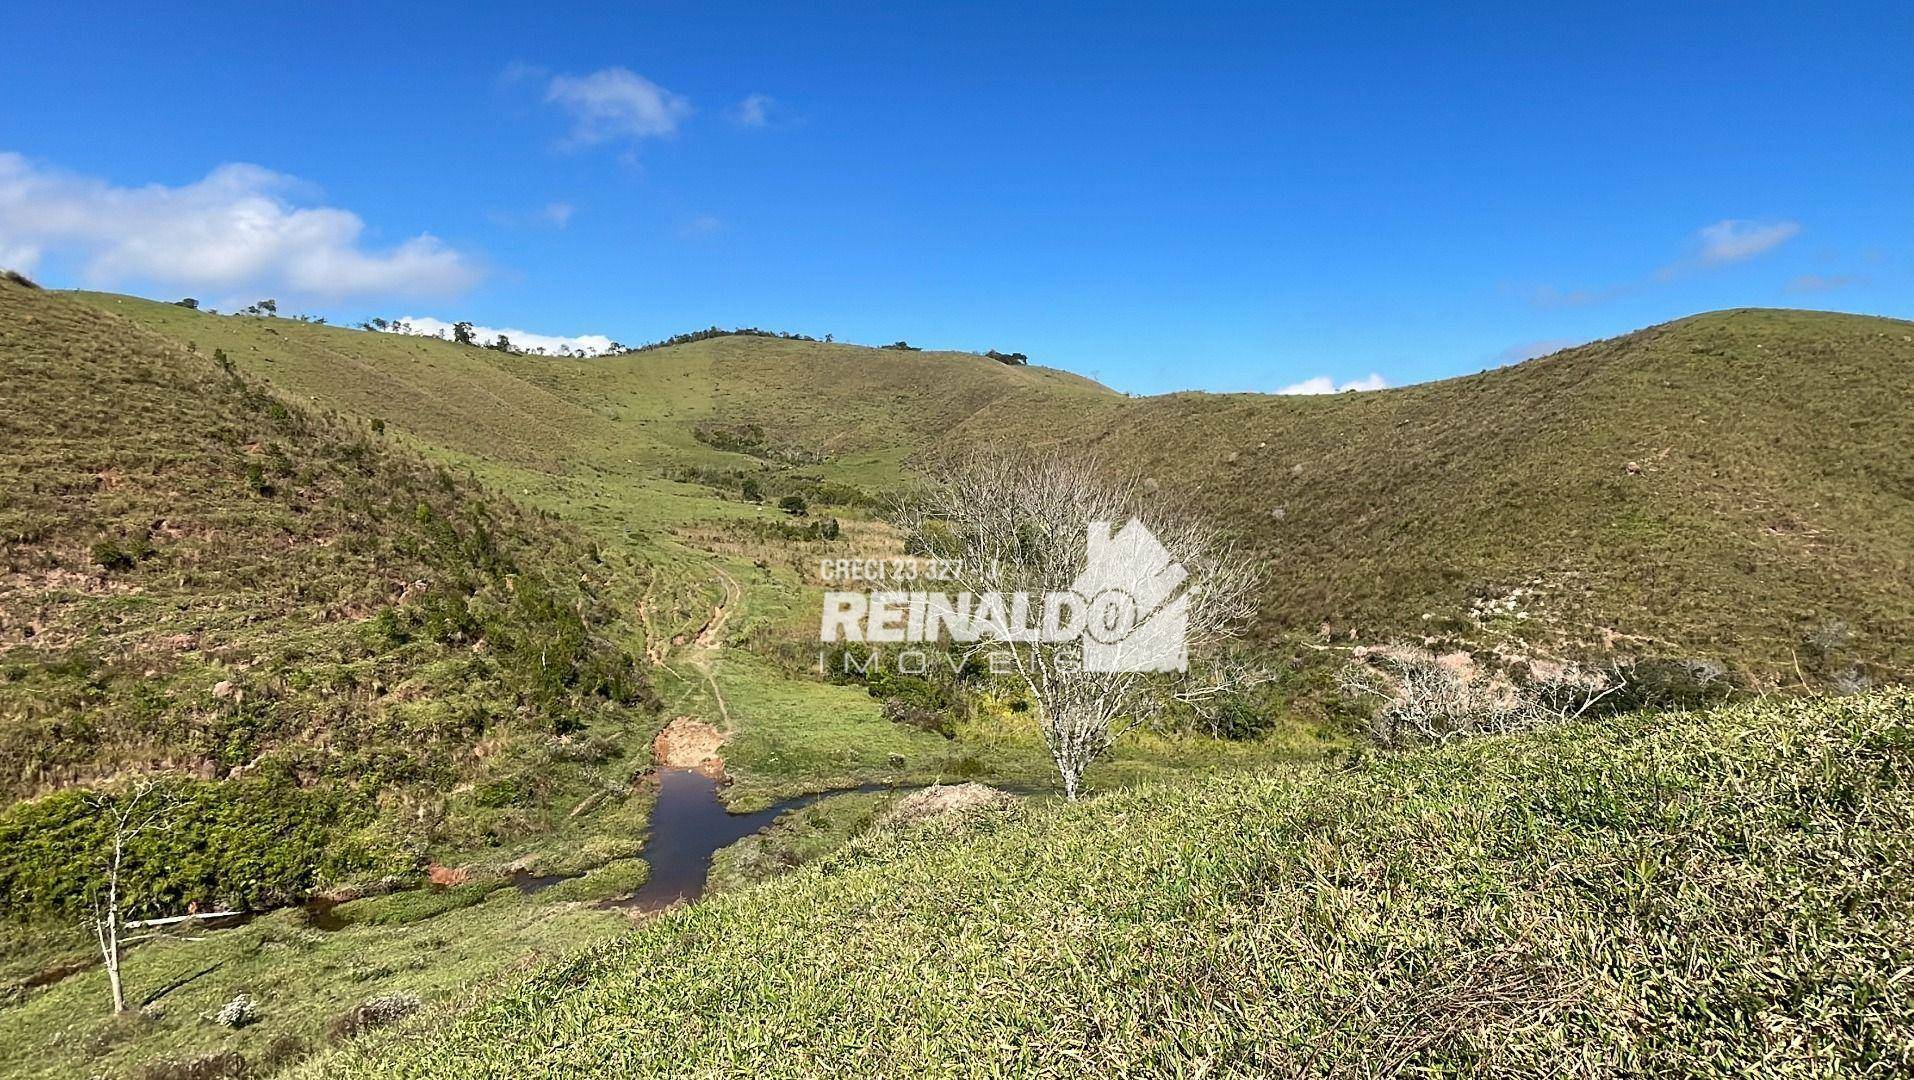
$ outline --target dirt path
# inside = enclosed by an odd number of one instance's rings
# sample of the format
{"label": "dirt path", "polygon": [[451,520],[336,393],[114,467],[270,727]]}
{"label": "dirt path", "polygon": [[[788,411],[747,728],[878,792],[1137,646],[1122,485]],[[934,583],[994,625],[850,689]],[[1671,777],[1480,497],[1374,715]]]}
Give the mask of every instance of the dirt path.
{"label": "dirt path", "polygon": [[668,643],[658,634],[652,615],[652,598],[658,577],[654,569],[647,583],[644,593],[638,602],[638,614],[642,624],[645,641],[644,650],[647,662],[653,666],[663,666],[668,656]]}
{"label": "dirt path", "polygon": [[688,640],[684,634],[674,636],[668,643],[658,634],[653,617],[653,579],[639,603],[638,613],[647,634],[646,659],[654,667],[677,674],[667,661],[676,659],[693,668],[709,692],[715,715],[707,718],[715,721],[728,733],[732,728],[732,717],[714,671],[721,662],[724,630],[733,612],[742,601],[743,587],[727,570],[713,566],[721,585],[721,596],[713,605],[706,621]]}
{"label": "dirt path", "polygon": [[731,715],[715,676],[715,670],[722,647],[722,632],[731,612],[742,598],[742,588],[732,576],[721,568],[714,568],[722,581],[724,597],[715,605],[711,616],[694,641],[695,651],[691,656],[691,661],[699,670],[711,693],[724,729],[728,732],[732,727]]}
{"label": "dirt path", "polygon": [[720,634],[732,608],[741,600],[742,590],[734,578],[721,568],[713,567],[723,583],[723,596],[714,607],[711,616],[696,637],[695,643],[698,647],[715,650],[721,646]]}

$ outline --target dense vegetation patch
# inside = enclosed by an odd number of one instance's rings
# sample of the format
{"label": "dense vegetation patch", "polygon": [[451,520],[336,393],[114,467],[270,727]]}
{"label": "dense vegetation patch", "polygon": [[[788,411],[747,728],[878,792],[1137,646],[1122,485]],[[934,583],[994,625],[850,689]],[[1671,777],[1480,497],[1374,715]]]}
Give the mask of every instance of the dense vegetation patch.
{"label": "dense vegetation patch", "polygon": [[316,1075],[409,1076],[854,1073],[893,1075],[1326,1075],[1350,1073],[1888,1075],[1914,1069],[1914,1022],[1903,974],[1914,961],[1914,694],[1894,691],[1853,698],[1754,702],[1691,714],[1651,714],[1275,776],[1136,790],[982,819],[958,835],[881,831],[790,877],[659,918],[625,940],[534,977],[452,1022],[328,1058]]}
{"label": "dense vegetation patch", "polygon": [[[234,784],[194,788],[204,850],[184,864],[168,850],[140,902],[278,902],[381,858],[344,840],[373,810],[406,813],[418,844],[436,837],[483,843],[540,824],[526,808],[621,752],[620,740],[654,700],[618,604],[632,569],[546,516],[523,509],[355,422],[295,406],[244,375],[222,351],[207,356],[58,295],[0,285],[0,356],[5,359],[8,407],[0,413],[0,460],[10,478],[0,496],[0,795],[9,801],[108,784],[123,773],[168,772]],[[54,829],[56,847],[0,846],[0,915],[17,919],[69,913],[76,881],[55,864],[79,853],[56,846],[81,836],[75,795],[57,795],[9,814]],[[312,791],[281,800],[249,776]],[[469,782],[472,796],[450,801],[444,793]],[[257,850],[283,828],[282,851]],[[330,813],[330,840],[311,831]],[[219,882],[200,866],[228,865]]]}
{"label": "dense vegetation patch", "polygon": [[[134,919],[175,915],[196,904],[199,910],[258,910],[296,901],[324,883],[410,871],[416,856],[404,843],[373,828],[375,814],[360,792],[340,787],[301,789],[278,777],[224,782],[176,780],[162,788],[168,805],[162,818],[130,839],[121,889],[132,901],[124,916]],[[75,922],[86,913],[85,898],[103,888],[103,853],[110,850],[111,829],[80,792],[71,790],[9,807],[0,816],[0,894],[7,898],[0,915],[18,922],[59,919]]]}

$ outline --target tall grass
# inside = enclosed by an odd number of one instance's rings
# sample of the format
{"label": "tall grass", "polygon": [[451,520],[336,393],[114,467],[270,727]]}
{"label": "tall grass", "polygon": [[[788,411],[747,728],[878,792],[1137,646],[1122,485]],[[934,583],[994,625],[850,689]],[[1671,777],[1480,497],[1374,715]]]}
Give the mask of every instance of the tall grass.
{"label": "tall grass", "polygon": [[957,836],[882,832],[790,877],[657,919],[628,939],[509,988],[472,1011],[334,1055],[307,1076],[882,1075],[1901,1075],[1914,1066],[1914,694],[1895,690],[1863,697],[1740,704],[1702,714],[1647,715],[1265,778],[1146,788],[982,819]]}

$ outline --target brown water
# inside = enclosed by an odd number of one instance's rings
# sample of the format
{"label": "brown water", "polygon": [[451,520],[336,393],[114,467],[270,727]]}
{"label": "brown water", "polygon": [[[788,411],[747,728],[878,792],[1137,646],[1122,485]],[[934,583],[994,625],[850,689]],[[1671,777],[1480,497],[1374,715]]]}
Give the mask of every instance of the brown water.
{"label": "brown water", "polygon": [[771,825],[779,816],[824,797],[858,791],[891,790],[887,785],[876,784],[804,795],[752,813],[736,814],[729,812],[720,799],[718,781],[693,769],[660,769],[657,774],[659,791],[650,819],[649,837],[643,853],[649,867],[649,877],[641,888],[628,897],[605,901],[602,907],[641,911],[656,911],[678,902],[695,900],[704,892],[714,852]]}

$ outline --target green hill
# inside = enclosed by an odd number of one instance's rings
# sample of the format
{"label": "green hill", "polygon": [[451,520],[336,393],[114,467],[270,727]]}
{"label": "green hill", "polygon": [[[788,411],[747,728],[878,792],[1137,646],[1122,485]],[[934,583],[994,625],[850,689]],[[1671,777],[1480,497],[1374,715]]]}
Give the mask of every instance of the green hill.
{"label": "green hill", "polygon": [[[0,792],[11,805],[0,816],[0,920],[63,919],[74,912],[87,870],[78,789],[154,768],[213,786],[192,798],[208,830],[233,829],[232,845],[270,844],[288,812],[274,792],[309,792],[317,844],[352,842],[360,856],[326,863],[338,875],[418,872],[427,848],[468,847],[548,833],[570,805],[625,773],[656,725],[639,631],[619,597],[635,597],[642,568],[391,443],[362,422],[288,403],[242,375],[221,352],[189,348],[58,295],[0,281],[0,358],[4,358],[6,409],[0,411],[0,572]],[[324,884],[321,867],[290,857],[284,864],[154,869],[147,905],[286,902]],[[209,832],[194,839],[205,848],[227,842]]]}
{"label": "green hill", "polygon": [[[1012,367],[964,354],[907,353],[755,337],[728,337],[593,362],[510,356],[438,342],[256,319],[215,318],[148,301],[89,297],[176,337],[221,343],[242,366],[290,392],[393,424],[462,454],[599,485],[598,515],[630,514],[660,474],[724,483],[725,470],[771,470],[881,488],[897,485],[909,460],[970,439],[1083,443],[1115,466],[1144,474],[1169,498],[1227,520],[1270,570],[1265,632],[1461,641],[1518,655],[1536,647],[1719,660],[1759,687],[1850,686],[1914,673],[1914,394],[1914,323],[1863,316],[1750,309],[1697,316],[1494,371],[1396,390],[1320,397],[1184,394],[1133,400],[1062,372]],[[730,453],[699,441],[699,428],[759,428],[771,452]]]}
{"label": "green hill", "polygon": [[498,993],[467,1013],[349,1047],[304,1073],[324,1077],[959,1075],[1487,1075],[1898,1075],[1914,1067],[1914,1022],[1904,978],[1914,951],[1914,699],[1900,692],[1844,699],[1773,701],[1690,715],[1649,715],[1261,779],[1156,787],[981,819],[953,832],[884,831],[786,879],[658,918],[629,936]]}
{"label": "green hill", "polygon": [[[1914,324],[1886,318],[1751,309],[1698,316],[1481,374],[1389,391],[1308,398],[1191,394],[1117,402],[1040,417],[993,409],[975,415],[957,435],[1081,441],[1234,522],[1248,546],[1265,554],[1273,581],[1264,609],[1268,627],[1356,633],[1365,641],[1395,635],[1582,642],[1642,654],[1670,653],[1721,659],[1767,687],[1856,680],[1914,672],[1914,401]],[[1471,605],[1516,591],[1521,618],[1470,619]]]}
{"label": "green hill", "polygon": [[74,296],[176,339],[224,349],[240,366],[296,398],[387,422],[439,447],[482,460],[551,472],[573,471],[626,479],[648,477],[669,466],[756,466],[766,459],[761,454],[721,449],[698,439],[700,425],[756,425],[764,431],[764,452],[818,460],[825,476],[895,481],[899,460],[988,405],[1030,400],[1081,401],[1120,397],[1098,384],[1061,371],[1000,363],[974,354],[899,351],[756,336],[727,336],[594,360],[502,353],[434,338],[344,329],[281,319],[222,317],[138,298],[82,293]]}
{"label": "green hill", "polygon": [[[1324,678],[1337,645],[1411,639],[1519,660],[1540,651],[1720,661],[1752,689],[1861,686],[1914,673],[1914,326],[1893,320],[1764,310],[1700,316],[1480,375],[1384,392],[1322,398],[1189,394],[1132,399],[1070,374],[974,357],[736,335],[591,360],[513,355],[441,341],[0,284],[0,470],[0,778],[0,1073],[119,1072],[228,1050],[256,1063],[300,1057],[363,1002],[396,991],[436,1001],[621,932],[625,917],[589,906],[642,882],[652,736],[668,718],[698,719],[722,733],[727,805],[755,809],[797,793],[970,778],[1040,793],[1053,770],[1016,695],[902,679],[828,682],[813,671],[821,558],[901,553],[903,540],[873,513],[934,455],[981,440],[1082,445],[1172,503],[1221,520],[1270,571],[1260,641],[1280,673],[1235,739],[1176,720],[1129,733],[1091,771],[1092,806],[1028,808],[956,840],[871,835],[817,873],[697,907],[475,1014],[444,1045],[407,1047],[404,1068],[509,1060],[504,1017],[562,1066],[696,1060],[722,1072],[793,1037],[828,1055],[860,1029],[871,1067],[938,1067],[960,1044],[1031,1047],[996,1071],[1210,1061],[1305,1073],[1329,1059],[1282,1057],[1304,1043],[1346,1060],[1524,1063],[1585,1041],[1621,1068],[1692,1065],[1695,1044],[1783,1061],[1828,1031],[1847,1062],[1885,1054],[1876,985],[1848,971],[1848,955],[1900,957],[1902,912],[1868,890],[1884,841],[1871,828],[1821,835],[1822,812],[1901,814],[1906,696],[1740,708],[1330,768],[1316,763],[1361,744]],[[427,867],[458,886],[363,898],[364,916],[322,930],[296,906],[204,940],[129,956],[132,985],[169,1002],[156,1017],[106,1025],[72,920],[94,835],[82,791],[154,768],[174,778],[192,821],[144,859],[139,891],[152,911],[231,901],[264,912],[338,885],[344,896],[418,882]],[[871,823],[875,794],[821,800],[726,862],[736,882],[813,860]],[[1730,982],[1679,986],[1705,1000],[1670,1040],[1601,1024],[1625,987],[1704,955]],[[1462,1016],[1426,1046],[1406,1041],[1422,985],[1448,992]],[[196,1020],[243,991],[260,997],[267,1019],[239,1034]],[[535,897],[507,885],[518,872],[586,875]],[[1727,1016],[1773,1018],[1774,1044],[1729,1033]],[[1747,916],[1774,932],[1743,947],[1713,930]],[[1481,985],[1441,957],[1459,949],[1495,976]],[[1836,746],[1881,770],[1874,782],[1833,762]],[[766,958],[789,960],[791,980],[745,978]],[[847,966],[859,953],[884,961],[860,984]],[[1760,906],[1775,897],[1808,898],[1797,916]],[[786,495],[809,500],[806,518],[775,509]],[[1344,805],[1392,807],[1357,821]]]}

